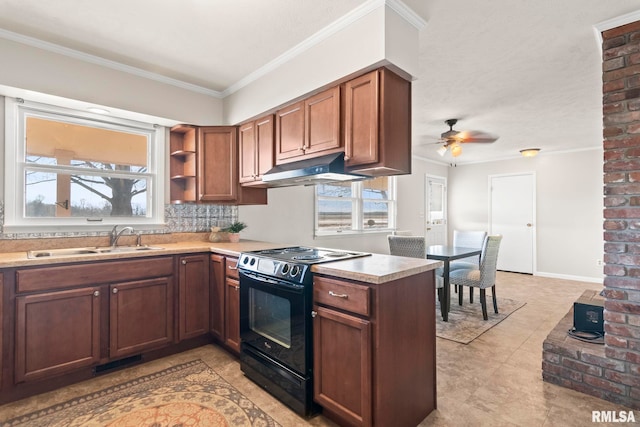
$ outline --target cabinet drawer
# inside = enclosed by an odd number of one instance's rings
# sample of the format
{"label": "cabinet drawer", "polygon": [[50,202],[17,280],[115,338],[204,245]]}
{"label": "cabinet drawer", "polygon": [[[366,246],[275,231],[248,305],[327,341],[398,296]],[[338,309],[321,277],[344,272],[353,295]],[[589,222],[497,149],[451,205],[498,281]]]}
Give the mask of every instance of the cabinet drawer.
{"label": "cabinet drawer", "polygon": [[239,275],[237,267],[238,262],[238,258],[227,257],[226,260],[225,269],[225,273],[227,277],[236,278],[234,279],[239,279]]}
{"label": "cabinet drawer", "polygon": [[342,309],[348,311],[366,316],[370,316],[370,292],[368,287],[364,286],[322,277],[314,277],[314,302]]}
{"label": "cabinet drawer", "polygon": [[45,267],[21,270],[16,271],[16,293],[48,290],[87,285],[94,285],[102,283],[109,283],[161,276],[171,276],[173,272],[173,263],[171,257],[162,257],[160,258],[141,258],[134,260],[98,263],[91,262],[52,267]]}

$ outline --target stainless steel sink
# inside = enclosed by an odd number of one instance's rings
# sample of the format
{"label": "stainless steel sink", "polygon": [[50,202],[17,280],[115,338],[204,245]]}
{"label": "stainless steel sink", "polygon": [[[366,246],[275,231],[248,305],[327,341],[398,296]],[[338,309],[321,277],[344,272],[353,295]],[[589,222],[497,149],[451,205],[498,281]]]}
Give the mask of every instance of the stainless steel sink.
{"label": "stainless steel sink", "polygon": [[34,259],[32,258],[52,257],[50,258],[59,257],[82,255],[118,253],[127,253],[145,251],[151,251],[162,250],[165,248],[143,245],[145,246],[118,246],[73,248],[27,251],[27,258]]}

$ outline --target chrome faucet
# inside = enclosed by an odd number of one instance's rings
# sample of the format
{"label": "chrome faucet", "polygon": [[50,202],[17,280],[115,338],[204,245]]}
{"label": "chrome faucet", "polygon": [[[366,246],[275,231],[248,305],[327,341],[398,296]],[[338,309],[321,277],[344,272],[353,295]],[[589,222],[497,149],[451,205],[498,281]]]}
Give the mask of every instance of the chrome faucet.
{"label": "chrome faucet", "polygon": [[110,246],[114,247],[117,246],[117,242],[120,237],[125,231],[129,231],[129,235],[134,233],[134,229],[132,227],[128,226],[123,228],[119,231],[117,231],[117,225],[115,225],[111,231],[110,234]]}

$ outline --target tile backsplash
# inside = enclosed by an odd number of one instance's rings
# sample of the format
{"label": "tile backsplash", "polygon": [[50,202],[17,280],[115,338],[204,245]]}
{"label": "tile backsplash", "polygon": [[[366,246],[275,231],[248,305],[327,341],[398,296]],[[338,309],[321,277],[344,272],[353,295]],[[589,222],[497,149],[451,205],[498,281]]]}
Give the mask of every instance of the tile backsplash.
{"label": "tile backsplash", "polygon": [[[142,234],[157,234],[203,232],[209,232],[211,227],[216,226],[223,227],[237,220],[238,212],[237,206],[229,205],[221,205],[171,204],[165,206],[164,212],[165,222],[165,227],[155,230],[145,230]],[[53,232],[31,233],[3,233],[4,215],[4,203],[0,200],[0,240],[72,237],[92,237],[109,235],[107,231],[95,232]]]}

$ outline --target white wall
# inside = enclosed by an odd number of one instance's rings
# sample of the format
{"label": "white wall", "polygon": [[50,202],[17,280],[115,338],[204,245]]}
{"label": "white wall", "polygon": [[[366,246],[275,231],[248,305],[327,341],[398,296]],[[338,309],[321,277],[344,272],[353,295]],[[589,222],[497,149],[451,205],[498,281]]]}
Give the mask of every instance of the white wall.
{"label": "white wall", "polygon": [[449,232],[456,228],[469,229],[488,229],[488,214],[489,206],[488,175],[533,171],[536,175],[537,198],[536,225],[537,234],[536,245],[537,266],[534,274],[551,277],[598,282],[602,281],[602,267],[596,265],[596,260],[604,258],[603,221],[602,150],[596,149],[562,154],[542,153],[536,158],[524,158],[469,165],[461,165],[449,171]]}
{"label": "white wall", "polygon": [[[222,101],[207,94],[199,93],[145,78],[136,75],[84,61],[5,39],[0,39],[0,57],[2,61],[0,68],[0,85],[26,91],[20,95],[26,99],[39,101],[28,95],[30,91],[61,97],[134,112],[185,123],[208,125],[222,124]],[[0,95],[7,95],[5,91],[0,91]]]}
{"label": "white wall", "polygon": [[343,78],[363,70],[370,70],[389,63],[395,65],[394,70],[404,72],[404,78],[417,75],[419,46],[418,29],[399,16],[397,12],[387,6],[382,5],[346,25],[333,33],[321,36],[310,42],[310,47],[282,64],[275,64],[272,70],[224,98],[224,121],[229,124],[236,124],[261,114]]}
{"label": "white wall", "polygon": [[[291,187],[268,189],[268,206],[239,206],[239,219],[247,223],[249,227],[241,233],[243,238],[281,243],[307,245],[380,253],[388,253],[387,233],[359,235],[322,237],[314,238],[314,187]],[[408,230],[417,235],[424,235],[424,195],[425,173],[446,176],[448,167],[420,160],[414,158],[412,164],[412,174],[398,176],[397,183],[398,216],[397,214],[398,229]]]}

